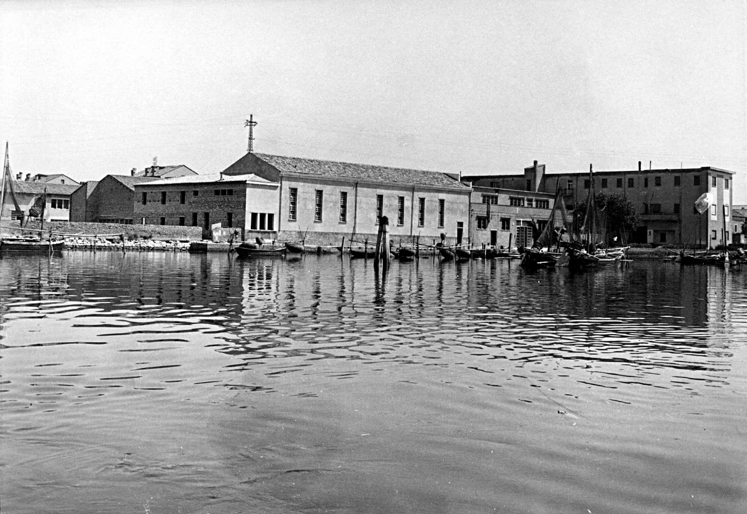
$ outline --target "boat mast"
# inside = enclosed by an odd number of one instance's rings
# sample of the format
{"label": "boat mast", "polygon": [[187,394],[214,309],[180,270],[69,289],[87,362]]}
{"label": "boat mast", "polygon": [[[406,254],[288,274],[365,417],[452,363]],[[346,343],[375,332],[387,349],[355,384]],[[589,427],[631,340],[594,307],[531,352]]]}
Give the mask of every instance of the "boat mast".
{"label": "boat mast", "polygon": [[2,217],[2,211],[4,206],[5,188],[6,175],[9,173],[8,166],[9,168],[8,143],[6,140],[6,145],[4,161],[3,172],[2,179],[0,179],[0,220]]}

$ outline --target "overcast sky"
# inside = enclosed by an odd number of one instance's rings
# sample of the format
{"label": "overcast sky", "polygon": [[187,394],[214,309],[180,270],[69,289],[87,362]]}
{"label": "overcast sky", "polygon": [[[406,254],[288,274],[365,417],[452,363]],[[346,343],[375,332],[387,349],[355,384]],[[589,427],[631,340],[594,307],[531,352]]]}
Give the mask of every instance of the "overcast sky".
{"label": "overcast sky", "polygon": [[553,172],[634,169],[639,161],[657,168],[714,166],[736,172],[735,203],[747,204],[747,9],[745,0],[635,0],[335,1],[313,0],[213,1],[123,1],[0,2],[0,139],[9,142],[12,170],[25,173],[64,173],[80,181],[100,179],[107,174],[125,174],[152,164],[184,164],[202,174],[219,172],[247,152],[246,118],[254,114],[256,152],[472,174],[517,173],[537,159]]}

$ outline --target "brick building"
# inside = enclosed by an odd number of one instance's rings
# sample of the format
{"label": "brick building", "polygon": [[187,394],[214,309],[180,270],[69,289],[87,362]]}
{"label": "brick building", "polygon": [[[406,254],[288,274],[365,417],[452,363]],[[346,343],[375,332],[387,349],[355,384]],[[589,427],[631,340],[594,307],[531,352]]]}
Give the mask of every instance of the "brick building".
{"label": "brick building", "polygon": [[276,227],[278,199],[278,184],[254,175],[243,175],[209,174],[183,176],[171,179],[158,179],[137,184],[135,190],[134,216],[137,223],[163,225],[200,226],[203,230],[203,237],[209,238],[213,227],[217,225],[224,228],[238,228],[243,236],[250,237],[246,232],[251,232],[253,236],[261,236],[272,239],[276,236]]}
{"label": "brick building", "polygon": [[70,221],[130,224],[134,223],[135,185],[141,183],[155,181],[157,177],[114,175],[108,175],[93,185],[85,183],[78,188],[72,196],[73,201],[72,212],[74,216]]}
{"label": "brick building", "polygon": [[278,238],[286,240],[306,240],[315,244],[339,244],[342,238],[375,241],[379,228],[378,223],[381,216],[388,216],[392,241],[410,242],[420,237],[429,242],[444,233],[450,242],[469,243],[469,202],[470,188],[453,176],[444,173],[369,165],[279,156],[249,152],[225,170],[225,176],[253,174],[279,185],[278,201],[272,211],[275,215]]}

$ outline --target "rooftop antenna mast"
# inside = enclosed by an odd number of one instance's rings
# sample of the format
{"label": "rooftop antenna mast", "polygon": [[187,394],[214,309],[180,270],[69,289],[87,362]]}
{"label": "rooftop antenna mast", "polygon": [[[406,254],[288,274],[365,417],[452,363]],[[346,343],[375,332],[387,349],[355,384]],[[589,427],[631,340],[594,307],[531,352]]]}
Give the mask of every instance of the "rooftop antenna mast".
{"label": "rooftop antenna mast", "polygon": [[253,153],[253,143],[254,139],[253,134],[253,128],[258,124],[253,119],[253,114],[250,114],[250,119],[245,121],[245,127],[249,127],[248,144],[247,153]]}

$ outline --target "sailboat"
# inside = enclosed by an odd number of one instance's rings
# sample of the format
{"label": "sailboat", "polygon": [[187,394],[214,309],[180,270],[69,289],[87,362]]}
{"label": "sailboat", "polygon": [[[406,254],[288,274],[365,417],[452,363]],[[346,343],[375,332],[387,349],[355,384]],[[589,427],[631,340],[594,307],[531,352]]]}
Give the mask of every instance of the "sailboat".
{"label": "sailboat", "polygon": [[[58,252],[62,250],[64,246],[64,240],[55,241],[49,240],[45,241],[41,239],[47,197],[46,188],[42,198],[38,198],[31,210],[36,210],[35,214],[41,219],[42,225],[39,238],[27,237],[9,237],[5,236],[0,239],[0,254],[6,254],[51,253]],[[12,199],[16,212],[21,211],[20,207],[16,198],[13,186],[8,153],[8,144],[6,141],[6,147],[3,174],[0,180],[0,222],[2,219],[2,215],[7,191]]]}
{"label": "sailboat", "polygon": [[531,248],[524,250],[521,256],[521,266],[525,268],[541,268],[554,267],[558,261],[559,255],[549,251],[554,244],[558,248],[563,234],[566,230],[565,226],[567,222],[562,190],[558,189],[551,212],[543,229],[535,239]]}
{"label": "sailboat", "polygon": [[597,244],[602,242],[598,240],[600,229],[600,220],[598,219],[594,184],[594,180],[592,174],[592,167],[590,164],[589,179],[589,195],[587,198],[586,210],[583,223],[578,234],[574,238],[572,242],[567,246],[566,252],[569,258],[569,267],[578,270],[596,266],[599,262],[599,258],[595,255]]}

